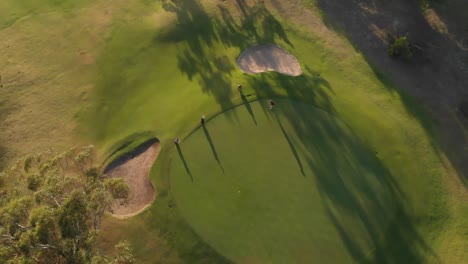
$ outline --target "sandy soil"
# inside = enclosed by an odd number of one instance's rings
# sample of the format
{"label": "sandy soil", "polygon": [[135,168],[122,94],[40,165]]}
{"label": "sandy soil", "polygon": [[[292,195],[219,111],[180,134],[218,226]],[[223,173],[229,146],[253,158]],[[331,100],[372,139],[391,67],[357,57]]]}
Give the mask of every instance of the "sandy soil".
{"label": "sandy soil", "polygon": [[112,213],[115,217],[122,218],[130,217],[139,213],[148,207],[152,203],[156,196],[156,193],[149,178],[149,172],[160,151],[160,145],[158,140],[154,139],[141,145],[133,151],[121,157],[110,164],[103,173],[110,177],[120,177],[126,180],[130,189],[128,204],[125,205],[115,204],[112,209]]}
{"label": "sandy soil", "polygon": [[284,74],[294,76],[298,76],[302,74],[302,70],[298,61],[294,56],[285,50],[273,44],[253,46],[245,50],[239,57],[237,61],[238,66],[243,72],[250,73],[258,73],[270,71],[275,71]]}

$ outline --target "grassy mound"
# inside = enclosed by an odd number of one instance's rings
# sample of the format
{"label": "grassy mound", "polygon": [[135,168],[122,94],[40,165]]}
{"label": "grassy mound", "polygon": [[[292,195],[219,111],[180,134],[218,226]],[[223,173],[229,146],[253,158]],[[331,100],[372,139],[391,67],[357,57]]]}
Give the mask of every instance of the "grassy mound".
{"label": "grassy mound", "polygon": [[237,263],[252,261],[259,263],[302,263],[311,262],[348,263],[352,261],[351,253],[346,250],[346,240],[351,239],[364,255],[370,254],[375,246],[372,242],[380,240],[389,223],[394,218],[400,197],[393,184],[394,180],[375,155],[364,147],[359,140],[343,123],[333,116],[311,106],[292,101],[280,100],[273,111],[268,110],[266,101],[258,101],[238,107],[216,117],[194,133],[180,145],[174,155],[171,170],[171,187],[175,200],[183,215],[199,235],[219,252]]}

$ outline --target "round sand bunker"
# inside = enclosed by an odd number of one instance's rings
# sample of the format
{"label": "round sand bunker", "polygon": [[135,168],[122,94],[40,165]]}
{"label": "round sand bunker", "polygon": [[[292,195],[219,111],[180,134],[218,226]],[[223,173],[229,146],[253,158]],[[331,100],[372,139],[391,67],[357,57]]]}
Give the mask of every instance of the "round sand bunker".
{"label": "round sand bunker", "polygon": [[159,141],[156,139],[151,139],[130,152],[117,159],[107,166],[104,172],[108,177],[117,178],[122,178],[129,184],[129,191],[128,204],[122,205],[117,203],[112,206],[112,213],[115,217],[122,218],[130,217],[137,214],[145,209],[154,201],[156,194],[149,178],[149,173],[159,153],[160,147]]}
{"label": "round sand bunker", "polygon": [[302,74],[302,70],[298,61],[295,57],[287,51],[273,44],[253,46],[246,49],[239,57],[237,61],[239,68],[246,73],[258,73],[271,71],[275,71],[287,75],[294,76],[298,76]]}

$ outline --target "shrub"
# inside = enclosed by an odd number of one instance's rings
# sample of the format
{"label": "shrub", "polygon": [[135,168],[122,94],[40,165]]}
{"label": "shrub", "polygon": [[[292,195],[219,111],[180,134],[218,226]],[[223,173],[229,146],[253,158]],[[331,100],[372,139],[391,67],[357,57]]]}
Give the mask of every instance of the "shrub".
{"label": "shrub", "polygon": [[388,52],[391,57],[397,58],[401,58],[405,60],[408,60],[412,58],[413,54],[412,48],[411,45],[408,40],[407,36],[402,36],[397,38],[390,44],[388,48]]}

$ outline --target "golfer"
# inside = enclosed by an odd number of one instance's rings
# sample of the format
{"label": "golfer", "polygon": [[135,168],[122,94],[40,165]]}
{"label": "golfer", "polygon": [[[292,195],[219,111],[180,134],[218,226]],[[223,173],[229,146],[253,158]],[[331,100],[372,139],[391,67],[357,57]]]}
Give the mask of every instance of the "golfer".
{"label": "golfer", "polygon": [[276,103],[272,100],[269,100],[269,109],[272,110],[274,108],[275,104]]}
{"label": "golfer", "polygon": [[203,127],[205,124],[205,115],[202,115],[201,120],[200,122]]}

